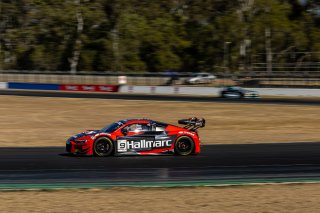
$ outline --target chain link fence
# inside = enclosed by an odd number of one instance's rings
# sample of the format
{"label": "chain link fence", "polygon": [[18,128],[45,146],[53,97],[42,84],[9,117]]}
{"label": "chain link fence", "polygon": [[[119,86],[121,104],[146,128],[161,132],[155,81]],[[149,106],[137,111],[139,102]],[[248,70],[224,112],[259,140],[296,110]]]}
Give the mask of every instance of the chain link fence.
{"label": "chain link fence", "polygon": [[[0,71],[0,82],[19,82],[42,83],[74,84],[110,85],[115,85],[119,84],[119,76],[125,76],[127,85],[163,86],[170,85],[186,85],[185,80],[190,77],[192,73],[178,73],[174,80],[169,76],[164,73],[138,73],[134,74],[130,73],[114,73],[108,72],[104,73],[86,72],[80,72],[75,75],[66,74],[65,72],[50,72],[28,71],[19,71],[12,70],[8,71]],[[265,71],[253,71],[233,72],[227,71],[225,72],[213,73],[218,79],[202,84],[188,84],[188,86],[218,86],[236,85],[250,87],[304,87],[308,88],[312,87],[316,88],[320,88],[320,72],[314,71],[278,71],[269,73]]]}

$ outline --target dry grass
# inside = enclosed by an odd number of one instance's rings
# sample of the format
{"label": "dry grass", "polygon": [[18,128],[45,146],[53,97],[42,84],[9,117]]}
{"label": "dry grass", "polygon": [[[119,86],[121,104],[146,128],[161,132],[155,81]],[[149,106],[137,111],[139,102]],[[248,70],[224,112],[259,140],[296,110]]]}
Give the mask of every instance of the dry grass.
{"label": "dry grass", "polygon": [[229,187],[208,187],[186,188],[149,188],[145,189],[137,188],[117,188],[102,190],[95,189],[89,190],[71,190],[47,191],[0,192],[1,208],[1,212],[53,212],[57,213],[61,212],[169,212],[218,212],[229,213],[248,212],[252,213],[257,212],[269,212],[294,213],[309,212],[307,213],[319,212],[320,206],[319,202],[320,196],[320,184],[302,184],[300,185],[272,185]]}
{"label": "dry grass", "polygon": [[69,136],[87,129],[99,129],[111,122],[126,118],[144,117],[176,124],[178,119],[194,116],[201,116],[207,119],[207,126],[199,131],[204,144],[259,143],[309,141],[319,141],[320,135],[319,127],[320,121],[320,111],[318,106],[298,106],[249,104],[221,103],[197,103],[175,102],[139,101],[88,99],[54,98],[6,96],[0,96],[0,122],[0,146],[63,146]]}

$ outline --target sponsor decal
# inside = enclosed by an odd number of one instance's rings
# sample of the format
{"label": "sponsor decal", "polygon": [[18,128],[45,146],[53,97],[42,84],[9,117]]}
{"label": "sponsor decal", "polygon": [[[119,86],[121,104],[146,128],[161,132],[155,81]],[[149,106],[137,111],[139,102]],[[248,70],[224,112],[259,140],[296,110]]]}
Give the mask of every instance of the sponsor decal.
{"label": "sponsor decal", "polygon": [[154,140],[156,141],[150,140],[151,141],[145,140],[144,139],[139,141],[123,140],[118,140],[117,143],[117,151],[120,152],[126,152],[127,150],[138,149],[158,148],[160,148],[171,147],[172,143],[172,140]]}
{"label": "sponsor decal", "polygon": [[99,86],[99,89],[100,91],[111,92],[113,91],[113,88],[109,86]]}
{"label": "sponsor decal", "polygon": [[82,91],[99,92],[118,92],[119,88],[119,86],[117,85],[91,85],[73,84],[61,84],[59,88],[59,90],[70,91]]}
{"label": "sponsor decal", "polygon": [[117,148],[118,152],[126,152],[127,151],[126,146],[126,142],[128,141],[124,140],[118,140],[117,143],[118,143],[118,147]]}
{"label": "sponsor decal", "polygon": [[95,86],[93,86],[83,85],[82,88],[83,91],[95,91],[95,89],[96,91]]}
{"label": "sponsor decal", "polygon": [[79,90],[78,86],[66,85],[66,88],[65,86],[66,90],[70,90],[75,91]]}
{"label": "sponsor decal", "polygon": [[195,134],[187,131],[180,131],[179,134],[184,134],[188,135],[195,136]]}
{"label": "sponsor decal", "polygon": [[93,91],[102,92],[118,92],[119,88],[119,86],[115,85],[97,85],[96,87],[95,85],[95,90]]}

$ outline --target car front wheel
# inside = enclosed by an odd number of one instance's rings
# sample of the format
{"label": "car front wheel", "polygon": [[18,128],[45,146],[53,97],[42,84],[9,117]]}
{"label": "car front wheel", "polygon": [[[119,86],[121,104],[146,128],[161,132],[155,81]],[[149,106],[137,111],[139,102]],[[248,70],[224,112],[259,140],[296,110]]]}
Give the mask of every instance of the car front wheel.
{"label": "car front wheel", "polygon": [[101,156],[99,157],[110,156],[112,153],[113,155],[114,147],[113,142],[110,138],[104,137],[100,137],[102,138],[98,138],[94,143],[93,148],[93,152],[95,156]]}

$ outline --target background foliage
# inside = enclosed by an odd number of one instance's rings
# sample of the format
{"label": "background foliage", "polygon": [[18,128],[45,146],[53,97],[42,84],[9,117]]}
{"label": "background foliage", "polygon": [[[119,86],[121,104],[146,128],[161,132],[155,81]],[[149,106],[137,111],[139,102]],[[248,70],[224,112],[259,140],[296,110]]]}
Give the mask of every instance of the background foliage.
{"label": "background foliage", "polygon": [[[104,71],[108,70],[134,72],[155,72],[164,71],[169,69],[183,72],[206,71],[212,72],[228,66],[233,70],[245,69],[254,59],[255,55],[266,53],[266,28],[271,31],[271,47],[273,54],[273,60],[278,62],[290,60],[283,56],[285,52],[320,52],[320,11],[318,1],[306,0],[240,0],[236,1],[214,0],[193,1],[189,0],[43,0],[1,0],[0,17],[0,69],[37,70],[70,70],[70,62],[75,53],[75,49],[79,49],[79,62],[77,66],[77,70],[94,71]],[[83,21],[83,31],[77,28],[79,13]],[[292,60],[298,60],[306,55],[297,55]],[[260,57],[260,61],[265,63],[265,57]],[[317,53],[312,60],[318,61]]]}

